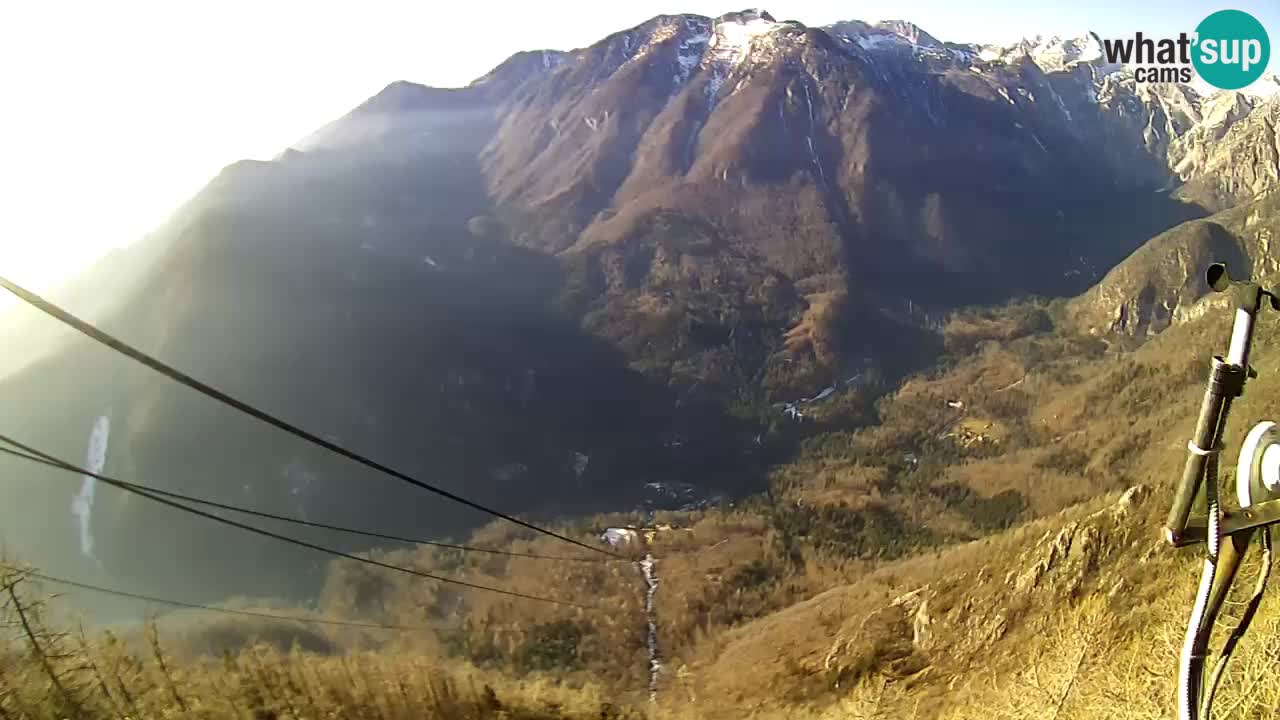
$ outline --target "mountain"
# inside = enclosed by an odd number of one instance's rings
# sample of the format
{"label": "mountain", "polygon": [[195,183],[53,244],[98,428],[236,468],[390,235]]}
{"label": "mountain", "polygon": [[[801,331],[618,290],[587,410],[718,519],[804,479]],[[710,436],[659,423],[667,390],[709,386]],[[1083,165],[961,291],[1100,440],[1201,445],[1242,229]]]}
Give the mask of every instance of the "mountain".
{"label": "mountain", "polygon": [[[1096,66],[1088,41],[1052,41],[987,60],[977,46],[942,42],[912,23],[840,23],[821,29],[747,10],[722,16],[663,15],[578,50],[520,52],[465,88],[443,89],[397,81],[271,160],[233,163],[152,235],[97,267],[60,299],[129,342],[237,396],[410,472],[508,510],[550,515],[644,505],[651,482],[688,482],[708,497],[759,492],[772,463],[788,459],[807,432],[798,405],[831,394],[858,410],[830,422],[866,422],[882,385],[935,362],[943,348],[938,318],[964,304],[1002,301],[1024,293],[1076,295],[1150,237],[1206,212],[1174,196],[1167,148],[1203,120],[1201,100],[1185,87],[1136,85],[1119,70]],[[0,419],[24,438],[76,460],[97,417],[112,417],[107,471],[183,491],[354,525],[374,514],[387,526],[439,536],[463,532],[480,521],[355,471],[66,334],[53,351],[0,380]],[[165,567],[175,589],[283,592],[297,589],[301,555],[274,551],[108,494],[99,503],[103,566],[121,578],[150,577]],[[52,480],[11,489],[6,504],[37,509],[11,521],[36,562],[56,568],[79,563],[66,486]],[[209,565],[196,587],[184,571],[197,555]],[[249,586],[239,558],[264,554]]]}
{"label": "mountain", "polygon": [[[704,403],[677,405],[678,395],[627,367],[624,357],[553,306],[565,274],[553,258],[509,245],[483,221],[487,207],[477,157],[495,127],[480,92],[441,92],[395,83],[346,117],[275,160],[231,165],[159,231],[127,251],[132,263],[146,259],[147,271],[135,284],[114,294],[111,310],[96,317],[102,327],[206,382],[402,470],[484,502],[522,513],[568,513],[642,502],[647,481],[695,479],[709,491],[747,492],[758,485],[751,430]],[[483,518],[363,472],[205,399],[82,339],[68,338],[56,352],[3,379],[1,420],[17,437],[79,462],[95,418],[109,413],[113,432],[105,472],[194,495],[347,525],[396,527],[406,535],[448,536],[467,529]],[[94,511],[99,557],[111,577],[189,596],[232,589],[260,594],[293,592],[319,580],[315,555],[293,552],[103,490]],[[25,556],[51,569],[94,570],[78,553],[75,524],[68,508],[77,483],[71,476],[23,470],[29,481],[5,488],[5,507],[25,510],[4,520]],[[109,261],[93,277],[110,275],[120,266]],[[187,570],[198,556],[205,564],[195,577]],[[339,546],[358,549],[349,539],[325,537]],[[241,558],[261,558],[247,571]]]}
{"label": "mountain", "polygon": [[1087,33],[1077,37],[1064,37],[1058,36],[1025,38],[1013,44],[1004,46],[987,44],[974,47],[976,55],[985,62],[1019,63],[1025,58],[1029,59],[1046,72],[1057,72],[1068,71],[1083,63],[1099,69],[1103,75],[1118,71],[1118,67],[1103,64],[1103,46],[1095,33]]}
{"label": "mountain", "polygon": [[1154,335],[1173,324],[1200,317],[1212,308],[1221,306],[1225,298],[1218,296],[1210,298],[1203,271],[1213,262],[1226,262],[1235,276],[1259,278],[1280,271],[1280,257],[1272,244],[1280,231],[1280,194],[1272,192],[1259,199],[1205,218],[1180,225],[1157,236],[1110,271],[1100,283],[1071,302],[1073,317],[1082,327],[1095,334]]}
{"label": "mountain", "polygon": [[1169,165],[1181,181],[1191,180],[1201,174],[1209,161],[1209,156],[1218,150],[1219,142],[1236,122],[1252,112],[1256,103],[1248,96],[1239,92],[1228,91],[1211,96],[1205,99],[1200,108],[1200,119],[1188,130],[1170,144],[1168,151]]}
{"label": "mountain", "polygon": [[[1014,65],[979,63],[968,50],[948,47],[908,24],[841,23],[821,30],[747,11],[716,18],[664,15],[573,54],[545,81],[532,84],[502,105],[503,124],[481,158],[498,214],[518,245],[555,254],[570,268],[570,302],[597,336],[631,339],[628,357],[684,386],[760,389],[751,378],[793,376],[808,387],[782,385],[786,392],[815,391],[853,358],[920,355],[890,349],[905,329],[892,318],[897,308],[989,301],[1021,292],[1076,293],[1147,237],[1199,212],[1156,191],[1170,184],[1163,143],[1192,123],[1178,109],[1175,90],[1155,91],[1097,76],[1083,64],[1071,73],[1044,73],[1029,59]],[[725,368],[723,341],[707,347],[683,327],[703,328],[703,338],[747,338],[757,348],[744,368]],[[862,325],[858,333],[843,333],[833,319]],[[771,277],[767,298],[750,291]],[[784,399],[764,387],[767,401]],[[701,287],[696,299],[680,290]]]}
{"label": "mountain", "polygon": [[[715,227],[740,250],[819,291],[857,289],[876,277],[937,274],[951,300],[990,292],[990,276],[1033,274],[1006,292],[1049,286],[1057,278],[1033,275],[1036,269],[1081,256],[1105,264],[1118,247],[1135,247],[1154,227],[1117,228],[1112,204],[1150,201],[1152,180],[1164,183],[1163,157],[1105,167],[1084,160],[1087,145],[1124,145],[1126,159],[1148,123],[1132,128],[1112,123],[1091,93],[1092,78],[1050,77],[1031,64],[974,71],[963,51],[951,51],[923,35],[923,46],[893,31],[848,22],[825,30],[774,20],[766,14],[734,14],[714,20],[693,16],[663,16],[587,49],[541,86],[511,103],[499,133],[484,155],[492,193],[522,229],[515,242],[556,253],[583,253],[603,244],[622,244],[653,215],[667,213]],[[1166,224],[1183,217],[1172,203],[1151,213]],[[927,281],[910,292],[922,300],[932,289]],[[1073,111],[1093,118],[1085,129]],[[990,213],[978,209],[999,208],[994,226]]]}
{"label": "mountain", "polygon": [[1275,131],[1280,117],[1280,97],[1261,101],[1239,93],[1220,93],[1205,101],[1202,120],[1170,146],[1169,161],[1185,183],[1177,189],[1177,196],[1196,199],[1206,208],[1222,208],[1216,214],[1179,225],[1153,238],[1110,271],[1099,284],[1071,302],[1073,318],[1083,327],[1094,334],[1153,335],[1174,324],[1198,317],[1220,298],[1203,301],[1208,291],[1202,276],[1207,263],[1225,260],[1236,275],[1259,278],[1280,270],[1274,240],[1280,230],[1280,142]]}
{"label": "mountain", "polygon": [[1280,187],[1280,136],[1277,131],[1280,120],[1280,96],[1274,96],[1255,105],[1243,96],[1231,95],[1219,100],[1226,108],[1215,107],[1214,124],[1205,130],[1210,139],[1192,136],[1171,155],[1171,161],[1178,160],[1175,168],[1184,184],[1179,190],[1179,195],[1211,209],[1223,209],[1253,199]]}

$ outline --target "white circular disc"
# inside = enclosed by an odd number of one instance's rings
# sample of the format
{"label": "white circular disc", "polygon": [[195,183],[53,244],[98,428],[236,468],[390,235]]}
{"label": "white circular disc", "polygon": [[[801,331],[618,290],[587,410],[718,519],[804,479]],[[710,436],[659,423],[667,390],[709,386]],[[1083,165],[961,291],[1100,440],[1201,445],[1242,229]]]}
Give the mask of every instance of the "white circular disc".
{"label": "white circular disc", "polygon": [[1263,486],[1274,495],[1280,494],[1280,444],[1271,444],[1265,448],[1261,464],[1261,478]]}
{"label": "white circular disc", "polygon": [[[1266,453],[1270,449],[1280,447],[1276,444],[1280,439],[1274,422],[1261,422],[1249,432],[1242,446],[1238,460],[1236,474],[1238,499],[1242,508],[1279,497],[1271,488],[1280,484],[1280,477],[1269,484],[1264,483],[1263,453],[1276,457],[1275,453]],[[1280,475],[1280,467],[1276,471]]]}

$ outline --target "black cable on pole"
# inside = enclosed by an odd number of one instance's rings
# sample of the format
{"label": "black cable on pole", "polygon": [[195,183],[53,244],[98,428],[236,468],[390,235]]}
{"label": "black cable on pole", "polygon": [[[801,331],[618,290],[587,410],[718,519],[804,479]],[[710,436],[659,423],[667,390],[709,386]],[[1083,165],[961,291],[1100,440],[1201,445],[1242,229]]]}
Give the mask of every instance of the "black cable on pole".
{"label": "black cable on pole", "polygon": [[[340,526],[255,510],[178,493],[124,480],[116,480],[121,484],[138,490],[181,501],[262,518],[315,528],[398,542],[472,552],[519,558],[571,562],[610,562],[610,560],[584,557],[568,557],[519,552],[477,547],[381,533]],[[40,460],[39,456],[10,451],[0,447],[0,452],[30,460]]]}
{"label": "black cable on pole", "polygon": [[184,602],[106,588],[81,582],[58,578],[30,571],[4,566],[11,570],[34,579],[104,594],[181,608],[282,621],[349,627],[415,632],[434,630],[429,626],[405,626],[299,617],[260,612],[217,607]]}
{"label": "black cable on pole", "polygon": [[252,526],[194,508],[133,487],[129,484],[71,464],[0,434],[0,440],[20,449],[25,452],[18,452],[0,446],[1,453],[59,469],[71,473],[92,477],[106,484],[146,498],[158,503],[223,524],[280,541],[358,562],[423,578],[518,598],[584,609],[591,609],[577,603],[501,589],[437,575],[356,555]]}
{"label": "black cable on pole", "polygon": [[617,557],[615,553],[590,545],[485,506],[415,478],[300,428],[214,388],[140,351],[4,277],[0,275],[0,286],[30,305],[98,342],[196,391],[297,437],[364,466],[455,502],[537,532],[595,552]]}

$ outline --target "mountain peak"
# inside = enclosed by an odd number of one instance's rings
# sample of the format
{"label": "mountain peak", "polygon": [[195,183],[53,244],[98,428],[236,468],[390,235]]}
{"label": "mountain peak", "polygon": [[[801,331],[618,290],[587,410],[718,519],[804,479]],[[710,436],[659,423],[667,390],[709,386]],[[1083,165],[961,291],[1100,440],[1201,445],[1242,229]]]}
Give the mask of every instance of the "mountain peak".
{"label": "mountain peak", "polygon": [[983,45],[979,47],[979,56],[983,61],[1015,64],[1027,57],[1046,73],[1069,71],[1082,64],[1090,64],[1099,76],[1107,76],[1122,70],[1121,64],[1106,64],[1102,44],[1096,33],[1089,31],[1078,35],[1068,36],[1055,35],[1051,36],[1036,35],[1008,45]]}
{"label": "mountain peak", "polygon": [[1048,38],[1038,38],[1028,53],[1039,67],[1046,72],[1051,72],[1065,70],[1077,63],[1101,61],[1104,57],[1102,46],[1096,35],[1091,32],[1086,32],[1078,36],[1068,37],[1055,36]]}
{"label": "mountain peak", "polygon": [[431,99],[437,90],[424,85],[404,80],[398,80],[390,83],[383,89],[360,105],[356,110],[366,112],[393,112],[411,110]]}
{"label": "mountain peak", "polygon": [[470,87],[484,87],[489,91],[504,94],[527,80],[552,72],[566,62],[570,54],[561,50],[537,50],[516,52],[484,75],[471,82]]}
{"label": "mountain peak", "polygon": [[713,57],[720,60],[736,62],[745,58],[750,51],[750,46],[756,38],[770,34],[781,26],[768,12],[761,10],[744,10],[723,15],[715,21],[715,37],[712,44]]}
{"label": "mountain peak", "polygon": [[903,20],[882,21],[872,25],[861,20],[840,21],[824,28],[833,37],[858,46],[864,50],[873,51],[881,50],[918,52],[923,51],[927,54],[934,54],[947,50],[943,43],[914,23]]}
{"label": "mountain peak", "polygon": [[906,40],[914,45],[924,47],[939,48],[943,47],[943,43],[914,23],[906,20],[887,20],[876,23],[875,27],[894,34]]}
{"label": "mountain peak", "polygon": [[772,24],[778,22],[765,10],[757,8],[727,13],[715,19],[716,24],[725,23],[730,23],[747,24],[761,22]]}

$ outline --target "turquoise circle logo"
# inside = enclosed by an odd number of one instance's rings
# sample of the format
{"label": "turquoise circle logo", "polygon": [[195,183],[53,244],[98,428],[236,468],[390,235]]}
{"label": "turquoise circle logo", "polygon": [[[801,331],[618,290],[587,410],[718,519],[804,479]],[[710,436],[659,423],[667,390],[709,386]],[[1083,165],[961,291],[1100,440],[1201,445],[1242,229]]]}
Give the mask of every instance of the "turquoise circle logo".
{"label": "turquoise circle logo", "polygon": [[1262,24],[1250,14],[1237,10],[1222,10],[1209,15],[1196,28],[1198,38],[1192,60],[1198,74],[1211,85],[1224,90],[1238,90],[1257,80],[1267,68],[1270,58],[1269,38]]}

